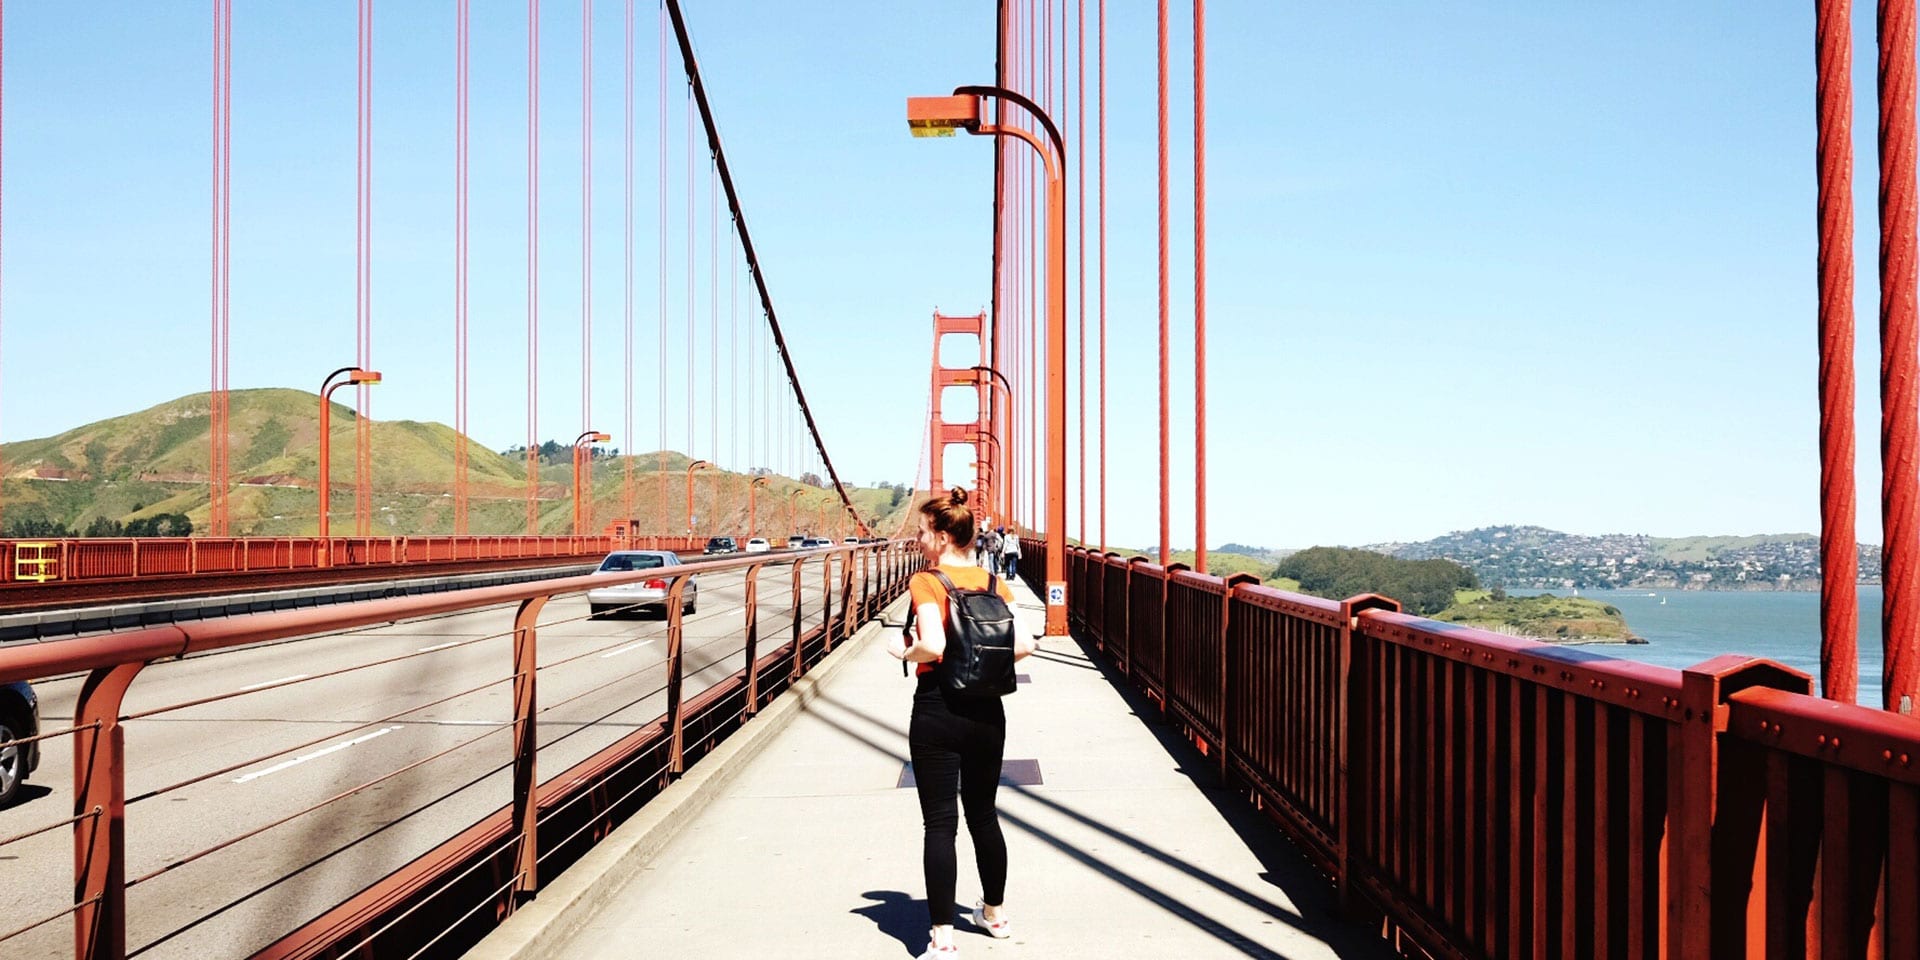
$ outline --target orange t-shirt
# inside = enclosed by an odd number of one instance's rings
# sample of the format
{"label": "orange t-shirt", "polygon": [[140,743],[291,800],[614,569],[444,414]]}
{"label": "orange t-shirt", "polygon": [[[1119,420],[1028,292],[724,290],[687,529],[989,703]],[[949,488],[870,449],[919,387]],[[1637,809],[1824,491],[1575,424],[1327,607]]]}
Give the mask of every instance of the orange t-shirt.
{"label": "orange t-shirt", "polygon": [[[922,605],[929,604],[940,606],[943,612],[943,625],[951,619],[946,603],[949,595],[943,584],[931,572],[923,571],[910,578],[909,589],[913,609],[917,611]],[[942,564],[937,568],[958,588],[964,590],[986,590],[991,575],[988,570],[975,565],[959,566]],[[1011,608],[1015,602],[1014,593],[1004,578],[997,578],[997,591]],[[935,663],[919,663],[917,673],[924,674],[934,671]]]}

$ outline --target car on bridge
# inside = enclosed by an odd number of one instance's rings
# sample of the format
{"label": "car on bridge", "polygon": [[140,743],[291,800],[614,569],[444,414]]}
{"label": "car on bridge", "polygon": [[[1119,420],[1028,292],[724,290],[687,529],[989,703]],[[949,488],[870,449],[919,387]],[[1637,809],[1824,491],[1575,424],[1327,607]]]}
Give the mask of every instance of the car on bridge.
{"label": "car on bridge", "polygon": [[798,534],[794,534],[787,538],[786,546],[789,550],[802,548],[807,539],[804,535]]}
{"label": "car on bridge", "polygon": [[762,553],[769,552],[771,548],[769,542],[764,538],[753,537],[748,540],[744,549],[744,553]]}
{"label": "car on bridge", "polygon": [[832,541],[822,537],[810,537],[804,539],[801,545],[801,549],[813,549],[830,547],[834,545]]}
{"label": "car on bridge", "polygon": [[0,808],[10,805],[18,795],[22,785],[38,765],[40,754],[38,741],[21,744],[11,742],[39,736],[39,718],[37,697],[27,682],[13,682],[0,686],[0,743],[8,744],[0,747]]}
{"label": "car on bridge", "polygon": [[715,536],[709,538],[702,553],[709,556],[716,555],[726,555],[738,552],[738,548],[734,538],[727,536]]}
{"label": "car on bridge", "polygon": [[[671,585],[669,578],[662,577],[587,590],[587,599],[591,616],[602,617],[643,610],[658,610],[665,616]],[[595,572],[599,574],[631,572],[680,566],[683,562],[676,552],[656,550],[622,550],[608,554]],[[682,613],[691,614],[697,610],[697,582],[690,574],[682,595]]]}

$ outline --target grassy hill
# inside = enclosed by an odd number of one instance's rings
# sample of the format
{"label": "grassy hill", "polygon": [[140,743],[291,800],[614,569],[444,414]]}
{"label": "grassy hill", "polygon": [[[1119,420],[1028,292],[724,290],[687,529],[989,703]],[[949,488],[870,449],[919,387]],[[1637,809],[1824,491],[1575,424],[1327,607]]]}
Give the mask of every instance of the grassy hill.
{"label": "grassy hill", "polygon": [[1633,634],[1617,608],[1589,599],[1574,597],[1557,597],[1551,594],[1519,597],[1503,595],[1496,600],[1489,590],[1462,590],[1457,593],[1454,604],[1434,615],[1434,619],[1480,627],[1504,633],[1552,642],[1602,642],[1625,643],[1644,642]]}
{"label": "grassy hill", "polygon": [[[203,392],[43,438],[0,444],[0,492],[8,525],[30,519],[58,522],[77,530],[99,517],[122,521],[164,513],[184,514],[203,532],[209,519],[209,395]],[[230,396],[231,476],[229,507],[234,534],[250,536],[310,535],[317,532],[318,396],[301,390],[272,388],[234,391]],[[452,533],[453,429],[436,422],[372,420],[374,534]],[[525,532],[525,462],[469,443],[469,531],[476,533]],[[635,514],[685,529],[685,453],[634,455]],[[746,476],[707,469],[695,475],[695,509],[702,531],[745,532]],[[331,408],[333,530],[350,533],[353,526],[356,417],[352,408],[336,402]],[[788,492],[799,489],[796,522],[812,531],[820,505],[836,499],[831,492],[776,475],[759,492],[761,519],[783,527]],[[571,468],[565,463],[542,466],[536,501],[537,528],[545,534],[571,531]],[[626,463],[619,458],[595,461],[593,487],[595,530],[619,515],[625,501]],[[911,503],[894,504],[888,488],[848,488],[857,508],[890,534]]]}
{"label": "grassy hill", "polygon": [[1723,551],[1746,549],[1761,546],[1817,539],[1814,534],[1793,533],[1787,534],[1743,536],[1700,536],[1681,538],[1650,538],[1649,542],[1655,554],[1665,560],[1677,562],[1702,562],[1713,558]]}

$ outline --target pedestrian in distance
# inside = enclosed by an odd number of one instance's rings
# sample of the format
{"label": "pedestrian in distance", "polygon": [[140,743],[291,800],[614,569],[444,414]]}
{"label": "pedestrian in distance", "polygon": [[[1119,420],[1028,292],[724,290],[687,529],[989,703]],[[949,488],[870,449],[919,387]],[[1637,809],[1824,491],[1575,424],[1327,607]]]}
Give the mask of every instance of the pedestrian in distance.
{"label": "pedestrian in distance", "polygon": [[1011,587],[970,559],[976,533],[965,490],[956,488],[920,507],[918,542],[930,567],[910,578],[911,611],[907,628],[891,637],[888,650],[895,658],[918,665],[909,732],[910,756],[924,823],[923,858],[930,926],[929,945],[919,960],[956,960],[954,933],[957,874],[955,847],[960,806],[971,838],[982,889],[971,916],[974,926],[996,938],[1010,937],[1010,923],[1004,908],[1008,866],[1006,846],[995,805],[1007,729],[1002,695],[1015,689],[1012,663],[1032,653],[1035,643],[1014,625]]}
{"label": "pedestrian in distance", "polygon": [[1018,562],[1021,556],[1020,539],[1016,532],[1010,533],[1003,532],[1001,554],[1004,566],[1004,576],[1009,580],[1017,579],[1018,573]]}

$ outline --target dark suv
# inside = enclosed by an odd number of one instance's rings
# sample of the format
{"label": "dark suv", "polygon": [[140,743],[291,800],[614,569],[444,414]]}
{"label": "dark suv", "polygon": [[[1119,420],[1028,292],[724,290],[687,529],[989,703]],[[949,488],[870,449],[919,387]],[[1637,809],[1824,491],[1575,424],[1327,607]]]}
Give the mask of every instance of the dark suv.
{"label": "dark suv", "polygon": [[703,551],[704,555],[721,555],[735,553],[739,550],[733,537],[719,536],[709,538]]}
{"label": "dark suv", "polygon": [[[0,744],[38,735],[39,721],[37,699],[31,687],[26,682],[0,683]],[[22,784],[37,767],[40,758],[39,741],[29,743],[0,746],[0,808],[9,805],[16,797]]]}

